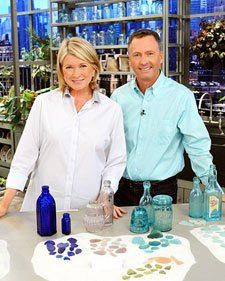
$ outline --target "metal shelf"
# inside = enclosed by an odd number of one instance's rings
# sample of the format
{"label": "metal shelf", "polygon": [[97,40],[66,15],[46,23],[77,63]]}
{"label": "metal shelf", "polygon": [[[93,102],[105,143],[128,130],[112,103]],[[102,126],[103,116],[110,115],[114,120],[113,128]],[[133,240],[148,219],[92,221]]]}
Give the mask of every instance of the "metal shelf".
{"label": "metal shelf", "polygon": [[120,23],[121,22],[138,21],[152,20],[156,20],[163,19],[163,15],[161,14],[156,14],[154,15],[149,15],[135,16],[123,17],[119,18],[101,19],[97,20],[81,21],[74,21],[62,23],[51,23],[51,27],[67,27],[76,26],[87,25],[104,24],[118,22]]}

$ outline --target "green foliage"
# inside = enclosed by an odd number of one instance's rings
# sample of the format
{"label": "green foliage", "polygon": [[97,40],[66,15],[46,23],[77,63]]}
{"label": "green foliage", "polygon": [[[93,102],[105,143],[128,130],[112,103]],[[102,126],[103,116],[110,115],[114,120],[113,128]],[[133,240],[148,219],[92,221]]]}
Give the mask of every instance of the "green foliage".
{"label": "green foliage", "polygon": [[194,39],[191,45],[191,48],[194,54],[196,54],[201,64],[206,67],[210,68],[216,62],[220,62],[225,67],[225,19],[216,19],[215,21],[209,21],[203,20],[200,24],[201,29],[198,35]]}
{"label": "green foliage", "polygon": [[56,86],[52,86],[48,88],[37,91],[36,92],[28,89],[24,89],[23,87],[20,87],[20,92],[19,96],[15,96],[14,87],[13,85],[9,91],[9,94],[0,98],[0,104],[1,114],[5,115],[5,120],[10,122],[12,124],[12,128],[15,128],[15,126],[22,122],[23,123],[27,118],[29,114],[31,108],[35,99],[38,95],[56,88]]}

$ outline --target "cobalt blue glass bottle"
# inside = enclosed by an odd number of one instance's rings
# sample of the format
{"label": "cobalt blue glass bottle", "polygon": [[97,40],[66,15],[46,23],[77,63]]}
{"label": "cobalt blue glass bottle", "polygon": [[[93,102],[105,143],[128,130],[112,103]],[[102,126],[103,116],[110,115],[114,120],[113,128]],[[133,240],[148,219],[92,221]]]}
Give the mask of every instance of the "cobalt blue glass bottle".
{"label": "cobalt blue glass bottle", "polygon": [[70,214],[68,213],[64,213],[61,221],[62,233],[66,235],[69,235],[71,232],[71,223]]}
{"label": "cobalt blue glass bottle", "polygon": [[149,226],[151,226],[153,224],[154,220],[154,211],[152,203],[152,198],[150,194],[150,189],[151,185],[149,181],[145,181],[143,182],[144,192],[140,200],[139,205],[141,206],[145,206],[146,210],[147,210],[148,216]]}
{"label": "cobalt blue glass bottle", "polygon": [[37,233],[42,236],[50,236],[56,233],[56,206],[55,201],[51,194],[49,192],[49,186],[42,186],[42,192],[40,196],[38,198],[36,204],[36,209],[37,229]]}
{"label": "cobalt blue glass bottle", "polygon": [[190,191],[189,202],[189,216],[195,218],[201,218],[203,215],[203,194],[200,187],[200,181],[198,177],[194,177],[193,180],[193,188],[191,192]]}

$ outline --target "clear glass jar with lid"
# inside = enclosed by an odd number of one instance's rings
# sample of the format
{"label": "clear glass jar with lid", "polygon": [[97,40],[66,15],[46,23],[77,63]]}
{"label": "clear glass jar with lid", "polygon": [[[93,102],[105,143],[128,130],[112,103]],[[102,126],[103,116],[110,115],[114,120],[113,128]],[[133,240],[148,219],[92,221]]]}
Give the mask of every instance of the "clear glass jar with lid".
{"label": "clear glass jar with lid", "polygon": [[161,231],[168,231],[172,229],[172,220],[173,216],[172,205],[172,197],[168,195],[158,195],[153,197],[154,218],[154,223],[153,225],[154,229]]}

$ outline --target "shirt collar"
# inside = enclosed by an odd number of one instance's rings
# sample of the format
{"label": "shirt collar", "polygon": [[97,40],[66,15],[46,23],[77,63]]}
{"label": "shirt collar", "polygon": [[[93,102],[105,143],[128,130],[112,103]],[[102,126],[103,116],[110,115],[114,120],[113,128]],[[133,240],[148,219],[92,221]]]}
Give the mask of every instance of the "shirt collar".
{"label": "shirt collar", "polygon": [[[96,102],[99,103],[100,101],[99,90],[94,90],[93,92],[93,96],[91,100],[93,104],[94,103]],[[72,97],[68,88],[66,88],[62,94],[63,97]]]}
{"label": "shirt collar", "polygon": [[[159,87],[162,85],[165,78],[164,72],[160,71],[160,75],[159,76],[153,85],[146,90],[150,89],[153,95],[155,96],[157,91],[158,91]],[[141,93],[136,81],[136,79],[133,79],[130,83],[131,88],[137,93]]]}

